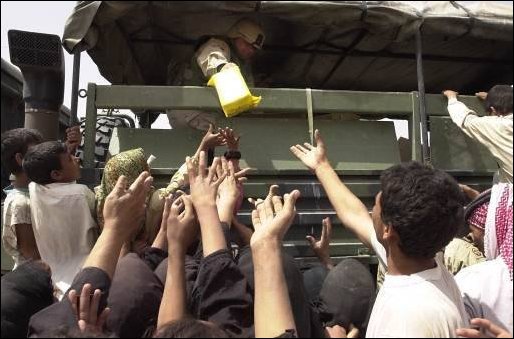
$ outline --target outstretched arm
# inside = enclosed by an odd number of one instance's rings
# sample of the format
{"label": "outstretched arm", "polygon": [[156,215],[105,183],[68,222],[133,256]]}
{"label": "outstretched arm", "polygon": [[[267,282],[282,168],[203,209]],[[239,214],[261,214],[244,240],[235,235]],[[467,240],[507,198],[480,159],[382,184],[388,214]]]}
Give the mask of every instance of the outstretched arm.
{"label": "outstretched arm", "polygon": [[304,142],[303,146],[298,144],[290,148],[291,152],[307,166],[311,171],[315,173],[326,192],[330,201],[342,223],[356,235],[362,243],[371,249],[371,237],[374,232],[373,223],[368,211],[364,204],[353,194],[339,178],[329,162],[326,153],[326,148],[319,131],[316,129],[315,134],[316,147]]}
{"label": "outstretched arm", "polygon": [[276,337],[288,330],[296,331],[296,328],[290,302],[282,264],[282,239],[293,221],[295,214],[295,203],[301,193],[296,190],[283,196],[284,204],[280,196],[269,194],[264,201],[257,200],[256,207],[252,212],[252,220],[255,230],[251,240],[251,247],[254,265],[255,289],[254,313],[255,319],[255,337]]}

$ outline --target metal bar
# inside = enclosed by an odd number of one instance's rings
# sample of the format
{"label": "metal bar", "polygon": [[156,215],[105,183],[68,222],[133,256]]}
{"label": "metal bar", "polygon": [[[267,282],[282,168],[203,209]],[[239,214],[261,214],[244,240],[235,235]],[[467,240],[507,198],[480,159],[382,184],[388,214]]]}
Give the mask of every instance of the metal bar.
{"label": "metal bar", "polygon": [[423,163],[430,164],[431,160],[430,160],[428,135],[427,118],[426,112],[425,93],[425,89],[423,69],[422,42],[421,34],[420,30],[417,29],[415,43],[416,41],[416,64],[418,85],[419,99],[419,113],[421,124],[421,136],[423,159]]}
{"label": "metal bar", "polygon": [[[187,86],[114,86],[98,85],[96,89],[96,107],[100,109],[109,108],[138,109],[183,109],[220,110],[219,100],[214,88]],[[312,90],[313,110],[315,114],[324,113],[355,113],[365,116],[380,116],[398,118],[412,114],[411,94],[403,92],[373,92],[322,90]],[[256,88],[251,90],[255,95],[259,95],[263,98],[257,110],[265,113],[305,114],[306,108],[305,89]]]}
{"label": "metal bar", "polygon": [[86,116],[85,132],[84,143],[84,156],[83,167],[88,168],[95,168],[94,158],[96,134],[96,127],[97,109],[95,101],[96,101],[96,95],[97,85],[93,83],[88,83],[87,95]]}
{"label": "metal bar", "polygon": [[80,67],[81,53],[82,52],[78,51],[74,53],[73,68],[72,92],[71,95],[71,108],[70,119],[69,123],[71,127],[75,125],[78,124],[77,108],[78,104],[78,96],[80,72]]}
{"label": "metal bar", "polygon": [[418,111],[420,106],[419,105],[418,93],[413,91],[411,95],[412,109],[412,113],[409,118],[409,139],[411,143],[411,160],[418,161],[422,161],[421,143],[420,142],[421,139],[420,134],[420,124],[419,115]]}

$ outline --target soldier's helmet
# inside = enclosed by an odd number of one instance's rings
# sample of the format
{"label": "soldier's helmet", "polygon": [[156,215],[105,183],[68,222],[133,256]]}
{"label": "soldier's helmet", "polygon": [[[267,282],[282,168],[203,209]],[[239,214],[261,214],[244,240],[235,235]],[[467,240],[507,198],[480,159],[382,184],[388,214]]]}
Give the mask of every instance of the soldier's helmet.
{"label": "soldier's helmet", "polygon": [[265,36],[264,32],[261,26],[252,20],[247,18],[243,18],[231,27],[227,34],[228,38],[236,38],[240,37],[253,46],[258,49],[262,48],[264,42]]}

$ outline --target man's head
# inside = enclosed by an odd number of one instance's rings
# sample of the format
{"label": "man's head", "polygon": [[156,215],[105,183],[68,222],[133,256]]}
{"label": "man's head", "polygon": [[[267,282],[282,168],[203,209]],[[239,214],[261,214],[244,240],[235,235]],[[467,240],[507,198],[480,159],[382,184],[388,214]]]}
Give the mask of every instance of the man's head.
{"label": "man's head", "polygon": [[63,143],[56,141],[48,141],[35,146],[29,149],[23,160],[23,168],[30,180],[42,185],[44,185],[56,182],[65,183],[77,180],[80,176],[80,172],[79,159],[69,153],[66,147]]}
{"label": "man's head", "polygon": [[23,172],[22,165],[23,158],[25,155],[29,147],[39,144],[43,141],[43,137],[37,130],[22,128],[10,130],[2,134],[1,141],[1,155],[2,163],[9,172],[15,175],[19,174]]}
{"label": "man's head", "polygon": [[474,243],[483,254],[484,252],[484,239],[487,216],[490,198],[491,196],[491,189],[483,192],[478,196],[470,203],[466,207],[464,217],[466,223],[469,228],[469,233],[470,233]]}
{"label": "man's head", "polygon": [[262,49],[265,37],[264,33],[260,25],[249,19],[244,18],[231,27],[227,34],[227,36],[233,40],[233,43],[239,57],[244,60],[251,60],[258,50]]}
{"label": "man's head", "polygon": [[386,247],[396,245],[405,256],[417,259],[429,259],[434,257],[436,253],[449,243],[463,223],[463,208],[464,198],[456,181],[444,172],[416,162],[410,162],[391,167],[382,173],[381,180],[381,192],[377,195],[372,215],[374,225],[378,240]]}
{"label": "man's head", "polygon": [[228,334],[215,324],[210,322],[199,320],[192,318],[185,318],[179,320],[173,321],[163,325],[156,332],[153,337],[156,338],[224,338],[228,337]]}
{"label": "man's head", "polygon": [[513,113],[513,88],[508,85],[496,85],[488,92],[484,103],[486,111],[491,115],[507,115]]}

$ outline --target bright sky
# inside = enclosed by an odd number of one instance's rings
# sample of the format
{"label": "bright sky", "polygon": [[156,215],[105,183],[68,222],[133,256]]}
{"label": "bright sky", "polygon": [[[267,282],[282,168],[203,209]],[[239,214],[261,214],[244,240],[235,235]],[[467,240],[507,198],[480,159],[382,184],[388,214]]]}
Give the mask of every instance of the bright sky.
{"label": "bright sky", "polygon": [[[1,1],[1,57],[5,60],[10,62],[7,31],[13,29],[53,34],[62,36],[67,18],[72,11],[76,2],[70,1]],[[111,84],[101,76],[96,65],[92,61],[87,53],[82,53],[80,74],[79,89],[87,88],[87,83],[92,82],[99,84]],[[73,67],[73,56],[64,51],[65,61],[65,91],[64,104],[69,108],[71,105],[71,94]],[[154,128],[170,128],[166,115],[162,114],[159,118],[152,126]],[[79,98],[78,107],[78,114],[79,118],[85,115],[86,99]],[[125,111],[122,113],[128,113],[131,111]]]}

